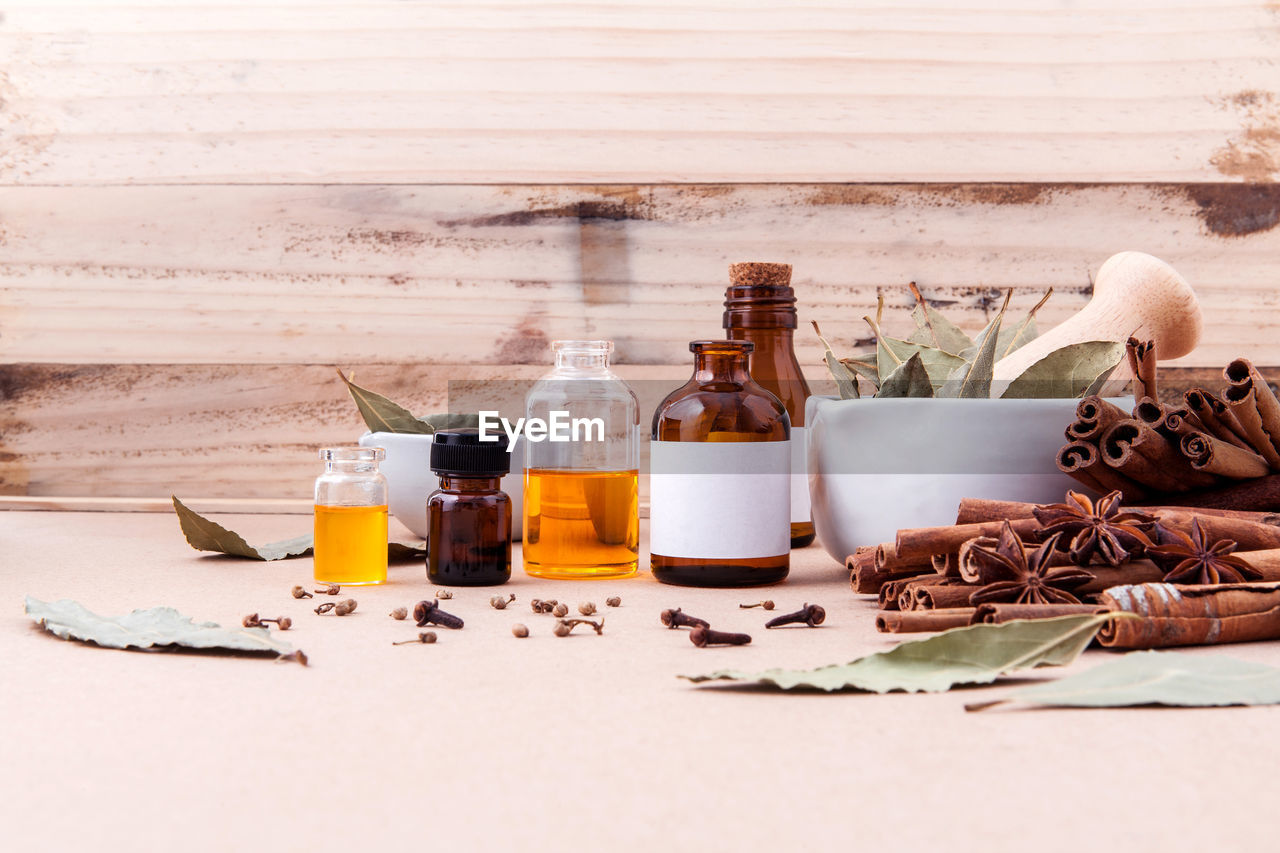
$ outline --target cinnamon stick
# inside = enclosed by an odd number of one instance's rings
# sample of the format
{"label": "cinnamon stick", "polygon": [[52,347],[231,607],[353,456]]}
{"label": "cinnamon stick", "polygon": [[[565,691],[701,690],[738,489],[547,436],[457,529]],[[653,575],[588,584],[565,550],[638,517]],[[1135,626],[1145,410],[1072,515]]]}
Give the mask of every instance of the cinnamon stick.
{"label": "cinnamon stick", "polygon": [[969,596],[980,587],[954,579],[948,579],[944,582],[937,584],[924,584],[909,588],[916,598],[914,610],[933,610],[969,606]]}
{"label": "cinnamon stick", "polygon": [[926,578],[942,580],[938,575],[922,575],[890,581],[881,586],[878,595],[878,606],[884,610],[897,610],[903,587],[910,582]]}
{"label": "cinnamon stick", "polygon": [[886,611],[876,615],[876,628],[880,633],[912,633],[941,631],[969,625],[974,614],[974,607],[960,607],[922,611]]}
{"label": "cinnamon stick", "polygon": [[1158,401],[1149,397],[1139,400],[1134,408],[1132,417],[1158,430],[1163,421],[1166,414],[1166,407]]}
{"label": "cinnamon stick", "polygon": [[1101,605],[1079,604],[1052,604],[1048,605],[1026,604],[987,603],[978,606],[973,615],[971,624],[1001,624],[1012,620],[1057,618],[1062,616],[1089,615],[1108,612],[1109,608]]}
{"label": "cinnamon stick", "polygon": [[1099,594],[1115,586],[1160,582],[1167,573],[1148,560],[1140,559],[1130,561],[1119,566],[1090,565],[1083,568],[1094,575],[1094,579],[1073,590],[1077,597]]}
{"label": "cinnamon stick", "polygon": [[1280,457],[1263,422],[1255,388],[1250,377],[1246,376],[1243,384],[1229,386],[1224,393],[1224,402],[1244,429],[1249,447],[1265,459],[1270,469],[1280,471]]}
{"label": "cinnamon stick", "polygon": [[1146,488],[1130,477],[1104,464],[1098,447],[1088,442],[1077,441],[1069,444],[1060,449],[1056,462],[1059,469],[1101,495],[1119,489],[1128,501],[1139,500],[1150,493]]}
{"label": "cinnamon stick", "polygon": [[1201,472],[1213,474],[1230,479],[1248,479],[1264,476],[1271,471],[1265,459],[1250,449],[1241,448],[1207,433],[1196,432],[1182,436],[1181,451],[1193,468]]}
{"label": "cinnamon stick", "polygon": [[[896,539],[896,553],[901,556],[912,557],[957,552],[966,541],[983,536],[999,537],[1003,521],[993,521],[976,524],[904,529],[898,531]],[[1025,542],[1038,541],[1040,534],[1039,523],[1033,518],[1015,520],[1011,522],[1014,532]]]}
{"label": "cinnamon stick", "polygon": [[1161,425],[1156,429],[1172,442],[1180,443],[1181,437],[1189,433],[1198,431],[1205,432],[1206,428],[1196,415],[1186,408],[1180,408],[1166,411]]}
{"label": "cinnamon stick", "polygon": [[892,581],[906,579],[924,574],[928,574],[933,570],[928,566],[909,567],[899,571],[880,571],[876,569],[874,563],[875,549],[871,547],[869,555],[860,548],[846,559],[846,566],[850,571],[850,580],[853,591],[860,594],[877,594],[884,585]]}
{"label": "cinnamon stick", "polygon": [[1199,471],[1161,435],[1149,426],[1135,419],[1126,419],[1113,425],[1103,437],[1100,448],[1103,462],[1143,484],[1164,492],[1178,492],[1215,485],[1214,471]]}
{"label": "cinnamon stick", "polygon": [[960,578],[968,583],[977,584],[982,583],[981,571],[979,566],[971,557],[971,553],[975,548],[994,549],[998,546],[998,537],[984,536],[969,540],[962,544],[957,555],[957,562]]}
{"label": "cinnamon stick", "polygon": [[1280,549],[1268,549],[1264,550],[1236,551],[1233,555],[1242,559],[1261,574],[1260,582],[1280,582]]}
{"label": "cinnamon stick", "polygon": [[1130,337],[1126,343],[1126,352],[1139,392],[1136,396],[1158,399],[1156,345],[1154,340],[1141,341],[1135,337]]}
{"label": "cinnamon stick", "polygon": [[1184,393],[1184,398],[1190,411],[1199,419],[1205,429],[1202,430],[1228,443],[1234,444],[1242,448],[1248,448],[1248,444],[1243,435],[1243,431],[1233,417],[1229,417],[1225,405],[1213,395],[1203,389],[1192,389]]}
{"label": "cinnamon stick", "polygon": [[1098,395],[1090,395],[1082,399],[1076,409],[1077,420],[1066,428],[1066,438],[1069,442],[1080,440],[1095,441],[1114,423],[1129,416],[1121,409]]}
{"label": "cinnamon stick", "polygon": [[1114,610],[1138,613],[1142,619],[1116,619],[1105,623],[1097,638],[1105,648],[1143,649],[1190,645],[1206,645],[1280,638],[1280,584],[1233,584],[1209,586],[1182,586],[1170,584],[1145,584],[1112,588],[1100,596],[1100,604]]}
{"label": "cinnamon stick", "polygon": [[1222,509],[1246,511],[1280,512],[1280,474],[1274,474],[1264,477],[1242,481],[1207,490],[1178,494],[1179,505],[1193,508],[1198,511],[1204,509]]}
{"label": "cinnamon stick", "polygon": [[957,555],[953,554],[938,555],[936,554],[931,557],[931,565],[934,572],[948,578],[958,579],[960,576],[958,568]]}
{"label": "cinnamon stick", "polygon": [[1255,401],[1264,429],[1270,438],[1276,451],[1280,451],[1280,401],[1264,377],[1248,359],[1240,358],[1231,362],[1224,370],[1224,376],[1231,385],[1236,387],[1241,386],[1247,381],[1255,393]]}
{"label": "cinnamon stick", "polygon": [[896,552],[896,543],[884,543],[876,546],[874,553],[876,569],[882,572],[900,572],[906,569],[919,567],[926,571],[932,571],[931,564],[931,555],[922,557],[916,556],[909,558],[901,556]]}

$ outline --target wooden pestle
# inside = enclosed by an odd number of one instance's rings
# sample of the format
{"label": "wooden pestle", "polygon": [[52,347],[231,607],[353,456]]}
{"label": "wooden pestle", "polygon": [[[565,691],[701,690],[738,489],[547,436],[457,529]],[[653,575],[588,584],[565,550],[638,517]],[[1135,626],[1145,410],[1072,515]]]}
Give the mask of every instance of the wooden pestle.
{"label": "wooden pestle", "polygon": [[1076,314],[995,364],[994,380],[1014,380],[1029,367],[1058,348],[1081,342],[1100,340],[1122,342],[1131,336],[1156,341],[1158,355],[1161,360],[1177,358],[1192,352],[1201,336],[1202,318],[1197,298],[1188,283],[1167,263],[1146,253],[1127,251],[1112,256],[1100,268],[1094,283],[1094,294],[1089,303]]}

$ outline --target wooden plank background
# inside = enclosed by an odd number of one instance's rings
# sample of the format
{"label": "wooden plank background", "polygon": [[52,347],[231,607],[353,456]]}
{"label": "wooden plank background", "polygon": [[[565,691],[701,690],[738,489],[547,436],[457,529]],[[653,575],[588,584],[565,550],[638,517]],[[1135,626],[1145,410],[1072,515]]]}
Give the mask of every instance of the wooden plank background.
{"label": "wooden plank background", "polygon": [[[424,410],[441,407],[449,380],[536,377],[555,337],[611,337],[629,377],[681,376],[690,339],[717,335],[727,263],[758,258],[793,262],[802,318],[819,320],[839,349],[864,341],[877,294],[901,309],[911,279],[971,329],[980,328],[999,289],[1013,286],[1017,309],[1056,289],[1042,325],[1056,323],[1088,301],[1092,274],[1111,252],[1137,248],[1170,260],[1198,290],[1207,316],[1204,344],[1176,366],[1201,372],[1241,354],[1280,366],[1280,3],[988,3],[969,10],[916,1],[875,7],[831,0],[787,8],[764,2],[464,2],[82,4],[6,3],[0,16],[0,495],[294,499],[310,489],[316,445],[349,441],[360,426],[331,365],[358,366],[361,380]],[[806,368],[822,376],[817,338],[802,328],[797,349]],[[904,328],[905,312],[891,311],[890,331]]]}

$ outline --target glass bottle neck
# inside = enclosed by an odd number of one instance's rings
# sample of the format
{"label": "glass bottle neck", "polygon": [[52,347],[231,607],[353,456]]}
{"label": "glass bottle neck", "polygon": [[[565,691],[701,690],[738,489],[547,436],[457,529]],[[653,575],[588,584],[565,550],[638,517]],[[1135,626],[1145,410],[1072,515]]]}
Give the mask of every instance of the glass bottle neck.
{"label": "glass bottle neck", "polygon": [[752,354],[759,354],[764,348],[793,349],[794,343],[794,329],[782,327],[759,327],[755,328],[743,327],[734,327],[727,330],[729,339],[750,341],[757,346]]}
{"label": "glass bottle neck", "polygon": [[695,352],[695,369],[694,380],[700,384],[722,383],[740,386],[750,382],[748,367],[748,355],[742,352],[722,351]]}
{"label": "glass bottle neck", "polygon": [[378,463],[374,461],[332,460],[325,460],[325,473],[356,474],[370,474],[378,472]]}
{"label": "glass bottle neck", "polygon": [[442,475],[440,477],[440,486],[441,490],[467,493],[474,492],[497,491],[501,490],[500,477],[468,476]]}

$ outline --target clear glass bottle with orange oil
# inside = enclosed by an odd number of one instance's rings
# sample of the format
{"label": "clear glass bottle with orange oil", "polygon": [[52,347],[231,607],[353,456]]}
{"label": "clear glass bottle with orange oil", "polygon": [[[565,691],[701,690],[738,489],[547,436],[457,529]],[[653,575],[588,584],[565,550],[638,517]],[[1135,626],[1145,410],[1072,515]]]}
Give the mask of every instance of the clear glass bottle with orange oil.
{"label": "clear glass bottle with orange oil", "polygon": [[639,547],[638,485],[639,449],[639,412],[636,394],[609,367],[610,341],[553,341],[555,367],[535,384],[526,398],[525,430],[518,440],[527,442],[524,501],[523,563],[526,573],[539,577],[577,579],[626,577],[637,572]]}
{"label": "clear glass bottle with orange oil", "polygon": [[387,555],[388,533],[387,481],[378,469],[378,464],[385,456],[385,449],[376,447],[339,447],[322,449],[319,453],[325,464],[325,472],[315,481],[314,500],[314,579],[319,582],[346,585],[368,585],[385,583],[387,579]]}

